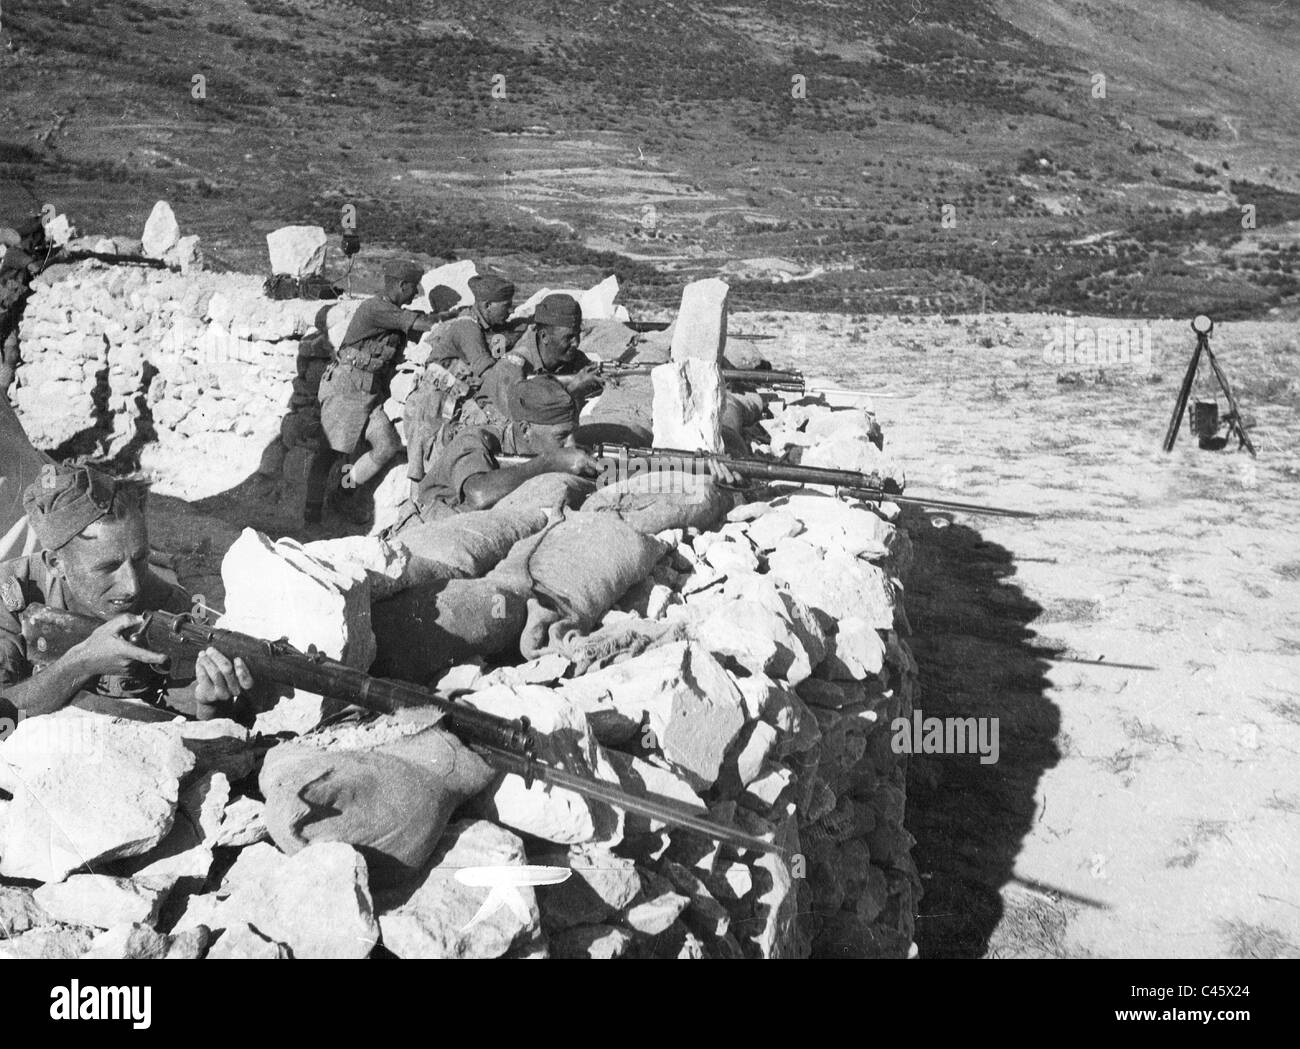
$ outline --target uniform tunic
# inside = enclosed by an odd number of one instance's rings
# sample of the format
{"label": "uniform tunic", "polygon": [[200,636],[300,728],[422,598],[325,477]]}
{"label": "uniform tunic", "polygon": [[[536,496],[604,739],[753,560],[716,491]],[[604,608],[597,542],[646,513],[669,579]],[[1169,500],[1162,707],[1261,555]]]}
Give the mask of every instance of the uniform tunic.
{"label": "uniform tunic", "polygon": [[530,325],[510,350],[502,356],[484,377],[482,389],[496,409],[506,418],[509,413],[508,393],[515,384],[536,374],[566,375],[575,373],[592,364],[592,360],[580,351],[575,351],[570,358],[555,369],[546,369],[538,343],[538,326]]}
{"label": "uniform tunic", "polygon": [[[29,653],[17,615],[28,605],[40,603],[56,610],[68,610],[70,597],[65,580],[54,572],[44,552],[0,562],[0,690],[28,679],[44,665],[37,652]],[[175,687],[177,682],[168,682],[149,667],[141,664],[138,674],[105,675],[87,684],[85,691],[97,696],[141,700],[156,706],[165,704],[168,684]],[[142,580],[141,608],[179,613],[191,611],[191,599],[183,589],[162,579],[151,571],[145,571]]]}
{"label": "uniform tunic", "polygon": [[384,298],[377,296],[363,302],[353,315],[333,362],[325,372],[320,384],[321,424],[331,448],[337,452],[350,455],[360,444],[373,412],[380,412],[389,395],[389,388],[412,328],[424,315],[418,312],[401,308]]}

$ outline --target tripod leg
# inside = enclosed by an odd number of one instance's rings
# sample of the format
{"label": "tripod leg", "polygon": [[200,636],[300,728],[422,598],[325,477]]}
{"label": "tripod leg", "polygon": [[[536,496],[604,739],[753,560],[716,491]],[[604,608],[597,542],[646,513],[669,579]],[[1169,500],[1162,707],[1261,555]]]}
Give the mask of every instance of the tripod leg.
{"label": "tripod leg", "polygon": [[1198,341],[1180,388],[1168,430],[1163,445],[1163,450],[1167,453],[1172,451],[1179,431],[1203,349],[1208,350],[1208,340],[1204,334],[1198,334]]}
{"label": "tripod leg", "polygon": [[1219,365],[1212,351],[1207,347],[1207,357],[1213,371],[1226,397],[1233,420],[1232,428],[1236,433],[1242,446],[1246,447],[1253,457],[1257,457],[1257,452],[1249,438],[1242,423],[1240,411],[1225,374]]}

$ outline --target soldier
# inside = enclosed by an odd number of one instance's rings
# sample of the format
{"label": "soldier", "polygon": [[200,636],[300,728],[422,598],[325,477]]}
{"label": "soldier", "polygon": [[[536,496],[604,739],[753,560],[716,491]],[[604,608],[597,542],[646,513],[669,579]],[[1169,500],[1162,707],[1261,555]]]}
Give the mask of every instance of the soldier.
{"label": "soldier", "polygon": [[515,285],[495,275],[477,275],[468,281],[469,288],[474,297],[474,305],[466,312],[437,326],[431,333],[432,352],[429,359],[445,366],[452,360],[461,360],[467,364],[475,377],[479,378],[494,365],[501,353],[493,353],[491,344],[495,343],[504,352],[504,325],[512,310]]}
{"label": "soldier", "polygon": [[[461,511],[488,509],[527,480],[542,473],[559,472],[590,479],[599,473],[599,464],[591,456],[571,444],[578,417],[577,406],[565,388],[555,378],[543,375],[516,383],[508,393],[509,419],[477,426],[465,426],[441,446],[417,488],[404,522],[399,515],[398,529],[417,515],[427,522]],[[520,465],[500,466],[497,455],[531,454],[535,457]]]}
{"label": "soldier", "polygon": [[484,377],[483,388],[500,413],[509,414],[509,390],[514,384],[535,374],[552,375],[569,392],[578,406],[602,385],[595,373],[593,362],[579,351],[582,315],[579,305],[571,296],[557,293],[546,296],[537,306],[530,324],[515,344]]}
{"label": "soldier", "polygon": [[18,325],[24,303],[30,291],[31,279],[42,269],[43,261],[38,256],[44,253],[45,241],[43,225],[39,217],[31,217],[15,230],[17,243],[9,245],[0,266],[0,395],[6,395],[20,360],[20,349],[18,339]]}
{"label": "soldier", "polygon": [[342,340],[320,382],[321,426],[333,455],[323,454],[313,458],[307,484],[307,503],[304,516],[307,523],[319,522],[326,478],[337,456],[354,455],[364,442],[370,447],[343,471],[342,488],[355,489],[373,479],[401,449],[400,437],[382,408],[409,336],[429,330],[435,321],[428,315],[405,308],[418,292],[422,271],[414,262],[399,261],[385,265],[385,293],[364,301],[353,316]]}
{"label": "soldier", "polygon": [[[222,715],[236,696],[254,686],[253,676],[242,660],[231,661],[213,648],[205,649],[196,660],[195,680],[185,685],[170,681],[153,669],[167,658],[134,645],[129,635],[143,624],[142,613],[154,610],[190,612],[191,600],[183,589],[165,581],[152,571],[144,511],[146,488],[141,482],[121,481],[88,467],[59,468],[51,464],[24,492],[24,506],[43,549],[38,553],[0,563],[0,696],[29,717],[49,713],[68,704],[140,720],[170,720],[177,712],[203,719]],[[87,638],[42,668],[37,654],[28,651],[17,615],[34,602],[108,620]]]}
{"label": "soldier", "polygon": [[[433,328],[428,340],[432,349],[423,370],[405,404],[404,421],[409,476],[413,494],[441,445],[451,436],[447,429],[486,424],[494,418],[486,398],[478,394],[482,377],[506,348],[504,341],[510,334],[501,329],[512,308],[514,284],[492,275],[477,275],[468,282],[475,299],[472,308]],[[437,313],[449,296],[460,300],[454,291],[440,286],[430,290],[430,302]],[[437,303],[433,298],[438,291],[447,293]]]}

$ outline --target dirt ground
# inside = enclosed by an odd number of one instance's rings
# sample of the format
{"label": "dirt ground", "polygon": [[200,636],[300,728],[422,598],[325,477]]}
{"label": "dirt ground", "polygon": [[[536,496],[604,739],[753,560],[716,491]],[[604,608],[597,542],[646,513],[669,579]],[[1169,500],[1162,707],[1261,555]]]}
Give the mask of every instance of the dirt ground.
{"label": "dirt ground", "polygon": [[[1000,761],[982,765],[977,755],[926,755],[912,760],[908,819],[926,891],[917,935],[923,956],[1008,957],[1300,957],[1300,901],[1294,866],[1300,854],[1300,558],[1297,382],[1300,376],[1300,325],[1255,323],[1220,325],[1211,342],[1247,414],[1256,416],[1257,461],[1241,450],[1201,451],[1184,426],[1172,455],[1160,447],[1195,340],[1185,321],[1154,323],[1151,362],[1071,367],[1045,361],[1046,332],[1062,319],[1023,315],[949,318],[806,318],[761,315],[733,319],[732,328],[787,332],[771,352],[841,385],[887,392],[875,402],[890,450],[908,467],[908,491],[1038,511],[1036,522],[960,515],[938,528],[922,512],[908,515],[918,557],[907,600],[927,716],[997,717],[1000,724]],[[1206,368],[1195,390],[1208,394],[1212,380]],[[1079,327],[1118,322],[1077,318]]]}
{"label": "dirt ground", "polygon": [[[1062,318],[1022,315],[908,318],[736,313],[730,330],[776,337],[753,344],[780,366],[795,366],[838,386],[872,390],[889,451],[907,467],[908,492],[1034,510],[1035,521],[906,513],[918,560],[905,599],[922,676],[924,715],[998,718],[999,761],[985,765],[972,753],[913,757],[908,817],[926,890],[917,931],[922,957],[1300,957],[1300,898],[1293,866],[1300,853],[1300,792],[1295,773],[1300,741],[1300,462],[1300,324],[1249,322],[1221,325],[1212,342],[1255,428],[1258,461],[1237,450],[1201,451],[1184,427],[1172,455],[1159,450],[1194,339],[1185,321],[1153,323],[1151,357],[1100,368],[1045,361],[1048,332]],[[155,543],[173,559],[182,581],[220,606],[219,557],[238,533],[239,507],[197,507],[160,497],[153,508]],[[249,505],[244,520],[260,523],[268,507]],[[1079,329],[1118,322],[1077,318]],[[1210,391],[1208,369],[1197,385],[1198,395]]]}

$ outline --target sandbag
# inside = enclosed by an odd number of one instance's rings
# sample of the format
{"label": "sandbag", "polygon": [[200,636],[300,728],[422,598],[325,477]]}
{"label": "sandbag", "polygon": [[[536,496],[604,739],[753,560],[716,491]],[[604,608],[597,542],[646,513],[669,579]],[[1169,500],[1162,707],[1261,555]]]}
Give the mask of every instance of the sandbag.
{"label": "sandbag", "polygon": [[[432,854],[453,811],[462,802],[487,787],[496,773],[453,735],[433,725],[427,712],[418,712],[427,719],[424,727],[402,723],[406,713],[378,719],[361,726],[345,726],[275,746],[267,753],[258,782],[266,801],[265,820],[273,842],[290,855],[315,842],[340,841],[353,845],[366,859],[372,884],[391,884],[415,873]],[[368,735],[391,740],[375,745],[366,745]]]}
{"label": "sandbag", "polygon": [[671,473],[656,472],[640,474],[597,490],[583,505],[584,512],[601,514],[612,513],[639,532],[650,535],[670,529],[693,527],[705,532],[717,528],[736,502],[733,493],[718,487],[709,476],[677,472]]}
{"label": "sandbag", "polygon": [[661,543],[626,524],[615,515],[569,512],[538,534],[516,542],[505,559],[483,579],[462,579],[414,586],[372,607],[372,624],[379,646],[372,673],[423,683],[449,667],[477,656],[493,657],[517,651],[529,659],[572,633],[590,630],[629,588],[646,577],[665,549]]}
{"label": "sandbag", "polygon": [[520,544],[499,567],[509,570],[517,566],[530,581],[534,600],[528,606],[528,619],[520,638],[520,652],[528,659],[554,647],[571,634],[588,632],[632,586],[646,578],[666,549],[662,543],[623,522],[617,515],[570,512],[565,519],[544,531],[535,544]]}
{"label": "sandbag", "polygon": [[586,446],[602,442],[647,446],[653,443],[653,386],[650,376],[628,376],[615,380],[607,385],[589,413],[582,420],[576,438],[579,444]]}
{"label": "sandbag", "polygon": [[410,569],[415,583],[433,579],[477,578],[485,574],[505,557],[516,542],[541,530],[547,523],[546,511],[539,508],[495,508],[455,514],[434,522],[422,523],[416,519],[398,531],[395,538],[407,547],[414,559]]}
{"label": "sandbag", "polygon": [[581,504],[594,489],[594,485],[591,481],[566,473],[547,473],[533,477],[494,504],[493,510],[538,509],[547,510],[557,510],[563,507],[575,507]]}

